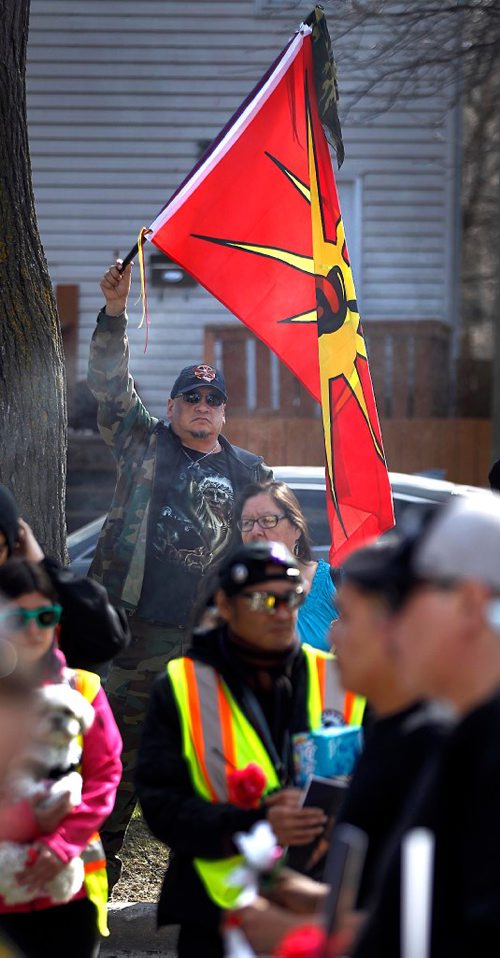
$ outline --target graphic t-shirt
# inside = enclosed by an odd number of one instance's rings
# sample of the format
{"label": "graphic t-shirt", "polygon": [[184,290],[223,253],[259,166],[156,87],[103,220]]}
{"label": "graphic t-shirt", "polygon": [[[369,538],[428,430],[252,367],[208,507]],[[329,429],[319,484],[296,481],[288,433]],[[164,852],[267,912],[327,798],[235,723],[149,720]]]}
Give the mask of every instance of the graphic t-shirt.
{"label": "graphic t-shirt", "polygon": [[150,504],[154,512],[150,515],[144,579],[141,597],[137,612],[141,618],[173,626],[185,626],[196,601],[200,580],[212,563],[221,557],[231,538],[234,512],[234,490],[228,475],[227,454],[223,451],[208,456],[183,447],[183,463],[177,476],[168,476],[168,502],[162,495]]}

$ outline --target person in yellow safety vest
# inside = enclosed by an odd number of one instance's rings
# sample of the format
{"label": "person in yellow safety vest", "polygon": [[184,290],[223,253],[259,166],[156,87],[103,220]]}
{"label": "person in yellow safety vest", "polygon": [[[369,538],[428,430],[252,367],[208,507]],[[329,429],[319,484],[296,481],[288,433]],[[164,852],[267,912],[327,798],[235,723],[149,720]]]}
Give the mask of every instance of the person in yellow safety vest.
{"label": "person in yellow safety vest", "polygon": [[[26,886],[26,898],[14,904],[0,895],[0,931],[28,958],[98,958],[100,935],[109,935],[106,922],[107,882],[104,852],[97,831],[111,811],[121,773],[121,739],[98,675],[79,669],[68,669],[57,644],[57,627],[61,611],[52,583],[42,565],[13,557],[0,567],[0,593],[5,600],[0,611],[0,630],[13,649],[15,668],[33,688],[55,684],[69,685],[90,702],[93,709],[93,722],[80,739],[82,753],[78,768],[82,778],[82,800],[75,808],[70,805],[68,792],[62,793],[57,802],[48,806],[27,800],[11,804],[11,832],[1,838],[9,838],[28,847],[28,861],[18,879],[19,884]],[[51,898],[47,885],[71,861],[77,857],[83,861],[84,882],[70,899],[62,903]],[[46,716],[45,722],[62,720],[59,714]],[[54,779],[70,769],[53,769]]]}
{"label": "person in yellow safety vest", "polygon": [[[171,853],[158,908],[158,924],[180,924],[178,958],[223,958],[222,939],[219,931],[223,910],[233,907],[239,892],[228,880],[239,859],[232,839],[236,831],[247,831],[259,820],[268,819],[281,846],[305,845],[324,830],[325,816],[320,809],[300,807],[301,792],[294,786],[293,734],[321,727],[323,714],[337,713],[340,723],[345,709],[357,718],[360,711],[339,685],[333,656],[300,644],[296,631],[296,612],[305,596],[299,565],[283,544],[260,540],[240,547],[221,563],[212,583],[218,623],[206,631],[193,630],[191,646],[184,656],[171,661],[153,689],[137,766],[137,788],[144,815],[153,833],[170,847]],[[266,779],[263,797],[256,808],[243,808],[235,802],[232,774],[252,763],[259,765]]]}

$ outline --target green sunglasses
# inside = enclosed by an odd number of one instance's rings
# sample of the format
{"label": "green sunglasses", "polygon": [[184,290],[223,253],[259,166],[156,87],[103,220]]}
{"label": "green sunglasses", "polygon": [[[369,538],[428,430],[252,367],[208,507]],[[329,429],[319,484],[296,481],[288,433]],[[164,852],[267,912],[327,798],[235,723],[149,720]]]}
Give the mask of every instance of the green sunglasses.
{"label": "green sunglasses", "polygon": [[39,628],[50,628],[55,626],[59,623],[62,612],[62,607],[57,604],[48,606],[44,606],[31,610],[27,610],[19,607],[7,610],[0,614],[0,622],[4,624],[5,628],[12,631],[19,631],[27,627],[30,621],[34,620]]}

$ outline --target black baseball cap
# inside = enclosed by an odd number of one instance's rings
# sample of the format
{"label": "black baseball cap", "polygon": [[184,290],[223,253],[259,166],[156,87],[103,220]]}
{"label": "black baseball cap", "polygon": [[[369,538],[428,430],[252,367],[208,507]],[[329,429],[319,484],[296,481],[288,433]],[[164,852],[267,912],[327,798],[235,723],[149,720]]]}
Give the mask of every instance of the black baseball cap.
{"label": "black baseball cap", "polygon": [[[220,566],[218,572],[219,585],[228,596],[234,596],[252,584],[274,580],[285,580],[294,585],[302,584],[300,568],[296,559],[282,543],[266,541],[248,543],[237,548]],[[269,570],[271,564],[273,568]]]}
{"label": "black baseball cap", "polygon": [[496,491],[500,491],[500,458],[493,463],[488,474],[489,483],[492,490]]}
{"label": "black baseball cap", "polygon": [[401,536],[386,540],[380,540],[358,550],[348,557],[341,570],[342,582],[351,583],[363,592],[381,597],[393,610],[399,608],[411,590],[413,578],[410,567],[411,547]]}
{"label": "black baseball cap", "polygon": [[401,533],[393,539],[382,540],[353,554],[347,559],[343,570],[345,578],[361,588],[386,598],[393,609],[399,609],[419,584],[428,582],[449,585],[465,580],[476,580],[488,587],[494,595],[500,595],[500,495],[485,490],[474,494],[452,496],[445,503],[426,511],[418,510],[405,512],[399,525]]}
{"label": "black baseball cap", "polygon": [[185,393],[202,386],[211,386],[223,395],[224,401],[227,401],[227,393],[224,378],[221,372],[208,364],[204,363],[199,363],[183,368],[175,381],[171,391],[170,398],[174,398],[181,394]]}

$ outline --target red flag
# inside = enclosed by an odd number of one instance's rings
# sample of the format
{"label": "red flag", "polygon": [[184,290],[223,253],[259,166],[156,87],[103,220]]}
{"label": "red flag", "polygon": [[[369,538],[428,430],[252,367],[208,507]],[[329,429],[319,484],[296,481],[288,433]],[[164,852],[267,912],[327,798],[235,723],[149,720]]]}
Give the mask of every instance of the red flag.
{"label": "red flag", "polygon": [[325,442],[328,511],[332,533],[332,557],[338,563],[354,547],[393,525],[392,499],[366,353],[329,150],[318,113],[314,86],[310,29],[304,26],[225,128],[210,151],[152,223],[148,239],[188,271],[239,318],[282,359],[321,404]]}

